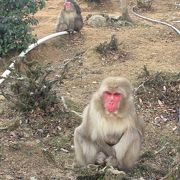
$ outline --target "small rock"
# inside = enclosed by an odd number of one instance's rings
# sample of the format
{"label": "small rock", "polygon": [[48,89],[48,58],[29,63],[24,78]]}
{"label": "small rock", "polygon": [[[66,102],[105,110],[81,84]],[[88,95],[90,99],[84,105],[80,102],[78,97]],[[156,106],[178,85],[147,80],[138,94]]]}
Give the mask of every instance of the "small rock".
{"label": "small rock", "polygon": [[103,27],[107,26],[106,18],[101,15],[94,15],[92,16],[88,19],[87,24],[93,27]]}
{"label": "small rock", "polygon": [[0,96],[0,101],[4,101],[5,99],[5,97],[1,95]]}
{"label": "small rock", "polygon": [[30,180],[37,180],[37,178],[35,177],[30,177]]}
{"label": "small rock", "polygon": [[172,129],[173,131],[173,132],[177,130],[177,126],[176,126]]}
{"label": "small rock", "polygon": [[109,19],[112,20],[118,21],[120,18],[120,16],[113,15],[109,15]]}
{"label": "small rock", "polygon": [[163,102],[158,99],[158,103],[162,108],[164,106]]}
{"label": "small rock", "polygon": [[63,148],[60,149],[60,150],[66,153],[69,153],[69,151]]}
{"label": "small rock", "polygon": [[6,175],[5,178],[7,180],[14,180],[14,178],[10,175]]}
{"label": "small rock", "polygon": [[112,174],[117,175],[121,175],[119,174],[123,175],[126,175],[124,171],[120,171],[116,169],[112,168],[108,169],[108,172],[109,170]]}

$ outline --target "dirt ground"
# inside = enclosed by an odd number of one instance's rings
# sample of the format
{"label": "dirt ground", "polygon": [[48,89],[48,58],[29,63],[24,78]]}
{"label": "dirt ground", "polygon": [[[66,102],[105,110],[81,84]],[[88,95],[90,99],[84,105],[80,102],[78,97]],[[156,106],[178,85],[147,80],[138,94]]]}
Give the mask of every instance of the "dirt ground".
{"label": "dirt ground", "polygon": [[[126,76],[136,88],[138,85],[138,77],[143,70],[144,65],[152,72],[178,73],[180,70],[180,36],[170,28],[165,26],[151,23],[136,17],[130,11],[130,15],[134,22],[133,26],[126,26],[119,28],[109,27],[97,28],[93,28],[85,24],[80,34],[76,34],[72,37],[65,36],[55,38],[41,45],[28,54],[28,58],[35,60],[43,64],[51,63],[54,71],[54,76],[59,74],[63,63],[73,58],[79,54],[78,59],[71,64],[63,85],[56,88],[57,92],[67,98],[76,103],[80,112],[89,101],[92,94],[98,87],[100,82],[107,76]],[[74,154],[73,143],[73,133],[74,129],[82,121],[73,114],[71,118],[61,117],[37,117],[36,121],[33,121],[29,124],[23,123],[15,129],[0,131],[0,179],[60,179],[98,179],[99,167],[92,167],[96,168],[86,176],[84,171],[90,171],[77,169],[73,167]],[[180,179],[179,160],[180,147],[179,146],[180,139],[177,124],[178,120],[177,115],[173,118],[168,117],[166,121],[163,118],[164,114],[168,114],[167,109],[162,110],[158,107],[141,107],[137,105],[138,113],[142,114],[146,124],[144,143],[143,141],[142,155],[137,165],[132,171],[127,173],[127,178],[132,179]],[[36,14],[39,23],[34,32],[39,39],[55,32],[58,15],[63,4],[63,0],[47,0],[45,8]],[[174,23],[180,19],[180,8],[175,6],[175,1],[171,0],[155,0],[151,11],[140,13],[145,16],[166,21],[180,28],[180,23]],[[84,0],[79,0],[84,20],[89,13],[106,13],[116,15],[121,14],[118,0],[105,0],[99,5],[92,3],[88,3]],[[99,44],[110,40],[112,35],[115,35],[119,42],[119,49],[126,54],[122,57],[112,56],[110,60],[97,53],[95,49]],[[26,123],[21,115],[9,109],[5,100],[1,97],[0,125],[7,121],[19,119]],[[135,1],[129,1],[130,9],[135,5]],[[110,179],[120,179],[113,174]],[[158,119],[162,119],[157,123],[154,121]],[[51,121],[57,122],[52,126]],[[44,133],[47,128],[49,133]]]}

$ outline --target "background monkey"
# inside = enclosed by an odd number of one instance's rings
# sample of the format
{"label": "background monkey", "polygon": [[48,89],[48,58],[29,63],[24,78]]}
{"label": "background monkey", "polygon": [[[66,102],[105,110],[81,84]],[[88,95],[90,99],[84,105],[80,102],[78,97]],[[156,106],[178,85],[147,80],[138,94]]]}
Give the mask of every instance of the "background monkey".
{"label": "background monkey", "polygon": [[79,5],[77,4],[76,0],[68,0],[65,2],[71,2],[74,6],[77,14],[80,15],[81,15],[81,9]]}
{"label": "background monkey", "polygon": [[83,166],[89,164],[98,164],[111,165],[119,169],[128,169],[134,166],[135,163],[139,157],[141,145],[143,130],[143,124],[137,117],[133,100],[132,87],[130,83],[126,78],[120,77],[109,77],[104,80],[101,85],[99,89],[94,93],[90,102],[84,110],[83,115],[83,120],[80,126],[75,129],[74,139],[76,160],[77,160],[77,164]]}
{"label": "background monkey", "polygon": [[64,3],[64,9],[62,10],[60,15],[58,24],[56,28],[56,32],[64,31],[68,31],[70,33],[74,31],[80,32],[79,31],[82,29],[83,25],[83,19],[81,14],[81,10],[78,4],[73,0],[66,0],[68,1]]}

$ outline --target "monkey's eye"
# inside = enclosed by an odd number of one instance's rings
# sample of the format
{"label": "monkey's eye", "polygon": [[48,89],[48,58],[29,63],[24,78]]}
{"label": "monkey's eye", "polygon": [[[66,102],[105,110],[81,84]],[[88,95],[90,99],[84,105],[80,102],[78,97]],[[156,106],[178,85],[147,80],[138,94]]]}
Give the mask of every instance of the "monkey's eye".
{"label": "monkey's eye", "polygon": [[105,91],[104,94],[106,95],[110,95],[108,96],[112,95],[112,93],[108,91]]}
{"label": "monkey's eye", "polygon": [[121,94],[119,93],[114,93],[114,96],[121,96]]}

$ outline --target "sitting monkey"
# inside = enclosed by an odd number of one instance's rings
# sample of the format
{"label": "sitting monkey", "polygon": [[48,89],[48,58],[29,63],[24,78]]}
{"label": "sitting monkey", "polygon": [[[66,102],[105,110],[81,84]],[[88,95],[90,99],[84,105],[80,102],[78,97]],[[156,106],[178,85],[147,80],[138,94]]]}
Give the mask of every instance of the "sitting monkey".
{"label": "sitting monkey", "polygon": [[56,32],[67,31],[70,33],[73,33],[73,31],[77,31],[78,32],[82,29],[83,25],[83,19],[81,14],[81,10],[78,4],[73,0],[68,0],[68,1],[64,3],[64,9],[62,10],[60,15],[58,24],[56,28]]}
{"label": "sitting monkey", "polygon": [[130,83],[126,78],[120,77],[107,77],[102,83],[99,89],[94,93],[90,102],[84,110],[83,115],[83,120],[80,126],[75,129],[74,138],[75,152],[77,164],[81,166],[85,166],[89,164],[94,164],[109,165],[119,169],[129,169],[133,167],[139,157],[141,146],[143,131],[143,123],[137,116],[134,103],[133,96],[133,91],[132,87]]}

